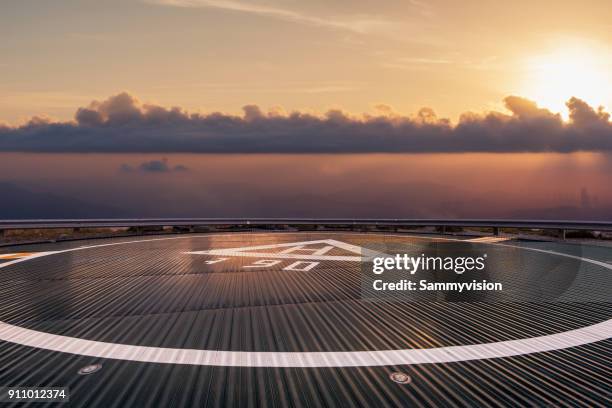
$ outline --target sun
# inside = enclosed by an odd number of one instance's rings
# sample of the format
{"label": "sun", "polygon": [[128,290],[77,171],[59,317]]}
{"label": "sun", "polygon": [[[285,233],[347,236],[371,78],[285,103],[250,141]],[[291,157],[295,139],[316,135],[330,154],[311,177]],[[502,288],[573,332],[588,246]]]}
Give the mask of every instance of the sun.
{"label": "sun", "polygon": [[612,83],[611,79],[612,63],[609,49],[595,47],[591,45],[574,43],[561,46],[526,59],[525,64],[526,73],[523,88],[523,95],[534,100],[541,106],[560,113],[567,118],[567,109],[564,103],[573,96],[577,97],[594,106],[608,105],[612,96]]}

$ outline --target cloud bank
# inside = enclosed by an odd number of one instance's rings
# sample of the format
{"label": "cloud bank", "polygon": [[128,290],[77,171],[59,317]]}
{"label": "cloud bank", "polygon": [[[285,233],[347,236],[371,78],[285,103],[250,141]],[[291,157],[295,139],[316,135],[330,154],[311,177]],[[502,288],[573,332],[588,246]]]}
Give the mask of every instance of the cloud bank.
{"label": "cloud bank", "polygon": [[165,158],[159,160],[153,160],[141,163],[138,167],[125,163],[120,166],[120,171],[129,173],[132,172],[159,173],[182,172],[190,171],[188,167],[180,164],[174,166],[170,166],[167,159]]}
{"label": "cloud bank", "polygon": [[25,125],[14,127],[0,124],[0,151],[25,152],[147,152],[236,153],[344,153],[399,152],[427,153],[434,152],[541,152],[612,151],[612,125],[609,114],[601,108],[595,109],[578,98],[571,98],[567,103],[569,111],[569,122],[564,122],[560,116],[537,106],[535,102],[516,96],[505,97],[504,103],[510,113],[492,112],[482,114],[464,113],[457,124],[452,124],[448,119],[438,118],[432,109],[423,108],[414,116],[405,116],[395,113],[389,106],[379,105],[377,114],[352,115],[340,110],[331,110],[322,116],[299,112],[284,114],[277,111],[263,112],[257,105],[246,105],[242,117],[218,112],[208,114],[190,113],[178,107],[169,108],[143,103],[133,96],[124,92],[102,101],[95,101],[86,107],[79,108],[72,122],[53,122],[44,117],[34,117]]}

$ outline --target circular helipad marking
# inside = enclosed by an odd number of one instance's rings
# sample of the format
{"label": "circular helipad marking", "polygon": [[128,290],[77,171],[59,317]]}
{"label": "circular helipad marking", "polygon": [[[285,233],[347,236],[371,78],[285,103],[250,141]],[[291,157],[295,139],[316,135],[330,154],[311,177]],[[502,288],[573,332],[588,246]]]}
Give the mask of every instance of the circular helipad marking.
{"label": "circular helipad marking", "polygon": [[[36,348],[98,358],[104,358],[143,362],[214,366],[251,367],[338,367],[381,366],[455,362],[516,356],[534,353],[558,350],[587,344],[612,338],[612,318],[603,322],[573,330],[542,336],[522,339],[470,345],[441,347],[436,348],[340,352],[251,352],[170,348],[129,345],[95,341],[47,333],[0,322],[0,340]],[[41,253],[28,257],[0,264],[0,268],[43,256],[101,247],[175,239],[191,239],[195,237],[210,237],[211,235],[203,236],[188,236],[129,241],[80,247],[57,251]],[[521,249],[578,259],[590,263],[612,270],[612,265],[603,262],[553,251],[515,246]],[[496,245],[514,247],[513,245],[487,243],[487,245]],[[418,237],[422,238],[437,239],[430,237]]]}
{"label": "circular helipad marking", "polygon": [[411,383],[411,377],[407,374],[400,372],[394,372],[389,375],[390,379],[395,382],[403,385]]}
{"label": "circular helipad marking", "polygon": [[85,366],[78,370],[77,374],[82,375],[88,375],[96,372],[102,368],[102,364],[96,363],[98,364],[93,364]]}

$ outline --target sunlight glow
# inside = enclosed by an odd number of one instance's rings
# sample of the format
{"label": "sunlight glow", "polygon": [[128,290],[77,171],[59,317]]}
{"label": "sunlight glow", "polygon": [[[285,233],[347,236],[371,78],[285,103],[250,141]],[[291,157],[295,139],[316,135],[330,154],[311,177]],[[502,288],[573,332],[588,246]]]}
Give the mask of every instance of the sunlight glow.
{"label": "sunlight glow", "polygon": [[563,118],[567,118],[566,101],[574,96],[584,100],[592,106],[609,105],[612,92],[612,82],[610,76],[612,69],[612,62],[609,50],[581,44],[571,44],[528,58],[525,64],[527,73],[523,89],[524,95],[534,100],[541,106],[562,114]]}

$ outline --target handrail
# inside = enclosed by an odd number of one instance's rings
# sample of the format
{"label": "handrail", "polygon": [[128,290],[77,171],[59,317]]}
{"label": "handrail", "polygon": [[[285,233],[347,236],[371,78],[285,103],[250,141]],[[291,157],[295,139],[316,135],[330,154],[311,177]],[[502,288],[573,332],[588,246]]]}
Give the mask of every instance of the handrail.
{"label": "handrail", "polygon": [[346,225],[412,227],[434,226],[439,227],[475,227],[498,228],[521,228],[544,229],[602,231],[612,231],[612,222],[602,221],[543,220],[471,219],[363,219],[341,218],[157,218],[127,219],[38,219],[16,220],[0,220],[0,230],[21,229],[81,228],[128,227],[158,227],[162,226],[177,227],[187,227],[225,225],[245,226],[286,225],[326,225],[331,226]]}

